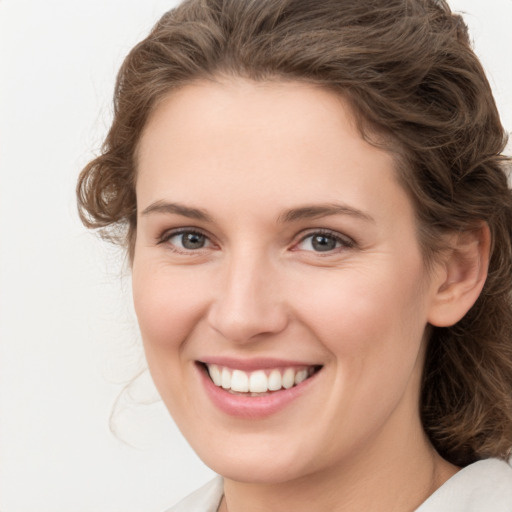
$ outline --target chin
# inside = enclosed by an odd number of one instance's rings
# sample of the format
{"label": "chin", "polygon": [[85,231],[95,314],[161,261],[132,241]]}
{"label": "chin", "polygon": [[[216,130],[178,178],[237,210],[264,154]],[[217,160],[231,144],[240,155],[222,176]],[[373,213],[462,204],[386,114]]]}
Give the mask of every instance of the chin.
{"label": "chin", "polygon": [[[204,463],[215,472],[225,478],[239,482],[259,484],[279,484],[298,479],[318,470],[312,461],[316,460],[308,455],[313,449],[305,446],[302,438],[293,446],[286,447],[286,443],[275,439],[260,440],[251,439],[251,434],[233,436],[232,442],[216,443],[212,450],[212,443],[207,444],[191,442],[192,447]],[[280,447],[276,450],[276,445]]]}
{"label": "chin", "polygon": [[293,466],[285,462],[280,461],[268,456],[264,457],[265,460],[243,460],[235,456],[225,458],[222,460],[218,459],[209,464],[207,460],[203,459],[204,461],[213,471],[227,479],[239,482],[257,484],[280,484],[297,479],[308,474],[305,468]]}

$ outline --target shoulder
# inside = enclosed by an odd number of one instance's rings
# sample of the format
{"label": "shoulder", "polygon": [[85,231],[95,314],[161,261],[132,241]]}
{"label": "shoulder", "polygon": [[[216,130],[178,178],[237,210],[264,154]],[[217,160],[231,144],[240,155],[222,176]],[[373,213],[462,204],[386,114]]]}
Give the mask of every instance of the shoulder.
{"label": "shoulder", "polygon": [[221,477],[217,477],[215,478],[186,497],[173,507],[164,512],[216,512],[220,503],[223,493],[223,481]]}
{"label": "shoulder", "polygon": [[487,459],[475,463],[462,469],[435,492],[418,508],[415,512],[480,512],[484,510],[488,512],[512,512],[512,467],[506,462],[496,459]]}

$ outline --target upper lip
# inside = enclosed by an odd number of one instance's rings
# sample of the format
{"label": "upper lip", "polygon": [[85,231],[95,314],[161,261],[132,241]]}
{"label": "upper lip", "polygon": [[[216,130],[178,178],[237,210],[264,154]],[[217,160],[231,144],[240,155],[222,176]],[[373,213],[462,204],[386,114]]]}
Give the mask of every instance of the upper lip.
{"label": "upper lip", "polygon": [[216,356],[211,357],[206,357],[199,360],[200,363],[211,365],[213,364],[233,369],[237,369],[245,371],[250,371],[270,369],[284,367],[301,367],[321,366],[323,365],[316,363],[277,358],[239,358]]}

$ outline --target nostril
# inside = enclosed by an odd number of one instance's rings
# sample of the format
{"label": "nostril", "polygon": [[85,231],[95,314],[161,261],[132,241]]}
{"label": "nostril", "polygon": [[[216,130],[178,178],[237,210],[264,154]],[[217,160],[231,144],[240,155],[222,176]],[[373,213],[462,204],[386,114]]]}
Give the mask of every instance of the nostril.
{"label": "nostril", "polygon": [[241,304],[237,304],[230,308],[220,304],[213,307],[208,316],[209,325],[225,339],[237,343],[244,343],[254,341],[264,336],[269,336],[277,334],[283,331],[289,322],[286,314],[280,310],[279,306],[273,307],[273,310],[268,310],[254,306],[244,306]]}

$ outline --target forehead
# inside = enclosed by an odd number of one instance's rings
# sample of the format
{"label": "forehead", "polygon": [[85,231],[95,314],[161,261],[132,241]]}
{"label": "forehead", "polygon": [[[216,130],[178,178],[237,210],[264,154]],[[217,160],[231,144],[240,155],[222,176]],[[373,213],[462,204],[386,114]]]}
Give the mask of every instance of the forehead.
{"label": "forehead", "polygon": [[[210,150],[214,151],[217,146],[215,136],[222,130],[223,143],[249,136],[253,142],[261,147],[273,147],[278,141],[280,145],[305,139],[311,142],[314,134],[323,139],[325,133],[343,127],[346,133],[350,132],[358,139],[350,106],[342,97],[312,84],[286,81],[257,82],[240,78],[215,81],[197,81],[173,91],[162,99],[149,117],[139,145],[139,162],[147,149],[155,149],[148,138],[154,139],[154,132],[166,132],[168,136],[180,137],[203,147],[211,141]],[[288,136],[293,134],[293,140]]]}
{"label": "forehead", "polygon": [[[395,162],[391,154],[366,142],[360,135],[350,106],[344,98],[315,85],[295,82],[259,82],[238,79],[218,82],[205,81],[191,84],[169,94],[158,106],[149,119],[138,148],[138,168],[137,191],[139,207],[168,197],[179,202],[190,199],[192,190],[198,201],[207,201],[214,207],[225,208],[227,198],[231,209],[238,206],[243,210],[250,203],[256,205],[273,200],[283,208],[296,206],[288,203],[335,202],[356,202],[359,209],[372,209],[384,200],[394,202],[391,196],[404,193],[396,180]],[[384,191],[390,192],[386,198]]]}

